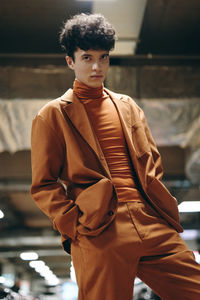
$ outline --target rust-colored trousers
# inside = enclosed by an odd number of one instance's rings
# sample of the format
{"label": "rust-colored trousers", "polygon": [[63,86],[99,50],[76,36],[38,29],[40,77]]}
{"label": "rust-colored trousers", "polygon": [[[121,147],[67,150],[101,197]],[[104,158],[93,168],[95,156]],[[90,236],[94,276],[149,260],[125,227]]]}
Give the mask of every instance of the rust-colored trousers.
{"label": "rust-colored trousers", "polygon": [[119,203],[118,214],[112,224],[102,233],[96,237],[78,236],[77,240],[71,244],[72,258],[79,288],[79,300],[133,300],[133,288],[135,276],[137,276],[148,285],[164,300],[200,300],[200,265],[195,262],[193,253],[188,248],[184,241],[180,238],[179,234],[146,203],[137,202]]}

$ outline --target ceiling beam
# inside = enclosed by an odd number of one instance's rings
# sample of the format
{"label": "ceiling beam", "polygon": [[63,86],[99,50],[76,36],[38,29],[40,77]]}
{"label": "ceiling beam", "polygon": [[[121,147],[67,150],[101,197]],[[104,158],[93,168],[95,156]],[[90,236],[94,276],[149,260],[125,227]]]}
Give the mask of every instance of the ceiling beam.
{"label": "ceiling beam", "polygon": [[25,236],[18,236],[14,235],[16,236],[10,236],[7,238],[0,238],[0,245],[3,245],[3,247],[13,247],[32,246],[59,246],[61,242],[59,236]]}
{"label": "ceiling beam", "polygon": [[[43,257],[57,257],[64,256],[62,257],[70,256],[64,250],[60,249],[47,249],[43,250],[39,249],[41,250],[35,250],[40,258]],[[0,256],[5,259],[14,258],[20,257],[20,253],[23,251],[0,251]]]}

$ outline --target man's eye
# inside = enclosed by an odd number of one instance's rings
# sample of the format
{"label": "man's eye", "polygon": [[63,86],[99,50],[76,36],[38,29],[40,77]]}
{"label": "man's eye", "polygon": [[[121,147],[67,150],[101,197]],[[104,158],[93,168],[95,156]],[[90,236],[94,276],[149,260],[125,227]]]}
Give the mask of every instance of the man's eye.
{"label": "man's eye", "polygon": [[91,60],[90,59],[90,57],[88,56],[84,56],[83,59],[87,61]]}
{"label": "man's eye", "polygon": [[107,54],[106,54],[102,56],[103,61],[104,60],[108,59],[109,55]]}

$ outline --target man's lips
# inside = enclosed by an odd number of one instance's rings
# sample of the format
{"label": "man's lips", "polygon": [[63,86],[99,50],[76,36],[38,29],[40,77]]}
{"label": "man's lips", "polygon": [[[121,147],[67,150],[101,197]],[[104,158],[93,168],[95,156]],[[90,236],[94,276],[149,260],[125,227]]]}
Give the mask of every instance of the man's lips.
{"label": "man's lips", "polygon": [[91,78],[102,78],[104,76],[102,75],[91,75]]}

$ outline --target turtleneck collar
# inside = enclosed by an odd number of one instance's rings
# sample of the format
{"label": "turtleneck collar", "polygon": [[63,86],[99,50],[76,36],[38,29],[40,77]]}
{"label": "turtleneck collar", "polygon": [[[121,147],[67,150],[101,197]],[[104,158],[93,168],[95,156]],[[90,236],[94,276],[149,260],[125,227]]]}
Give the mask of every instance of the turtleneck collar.
{"label": "turtleneck collar", "polygon": [[103,92],[104,88],[103,83],[100,87],[94,88],[90,87],[81,82],[76,79],[75,80],[73,86],[73,91],[80,100],[98,99],[103,97]]}

